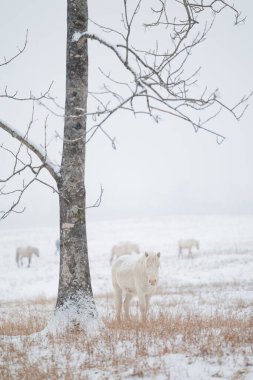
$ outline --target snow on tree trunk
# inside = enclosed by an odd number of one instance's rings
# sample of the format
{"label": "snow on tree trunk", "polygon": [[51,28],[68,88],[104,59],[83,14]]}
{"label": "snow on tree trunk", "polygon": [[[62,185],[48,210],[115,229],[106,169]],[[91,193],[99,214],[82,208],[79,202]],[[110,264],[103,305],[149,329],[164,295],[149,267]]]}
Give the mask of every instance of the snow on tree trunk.
{"label": "snow on tree trunk", "polygon": [[67,11],[67,52],[66,75],[66,92],[65,115],[64,138],[61,168],[61,178],[58,182],[60,210],[60,245],[61,249],[59,287],[56,309],[56,314],[64,311],[68,317],[68,322],[79,323],[96,316],[96,312],[91,285],[88,255],[86,230],[84,173],[85,165],[85,155],[86,115],[88,88],[88,52],[86,39],[75,41],[73,37],[74,33],[87,31],[88,17],[87,0],[68,0]]}

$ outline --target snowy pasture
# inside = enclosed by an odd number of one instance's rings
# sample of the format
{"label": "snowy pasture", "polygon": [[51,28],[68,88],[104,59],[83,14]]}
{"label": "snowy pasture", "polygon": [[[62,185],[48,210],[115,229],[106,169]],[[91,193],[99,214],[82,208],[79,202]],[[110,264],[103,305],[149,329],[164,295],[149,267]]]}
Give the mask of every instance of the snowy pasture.
{"label": "snowy pasture", "polygon": [[[253,242],[253,216],[186,216],[166,217],[138,220],[123,220],[92,222],[88,223],[88,239],[92,284],[98,310],[107,327],[107,334],[102,330],[100,346],[95,343],[87,365],[87,351],[67,343],[61,349],[54,341],[54,349],[59,369],[54,374],[47,372],[48,364],[52,358],[49,347],[49,343],[42,339],[40,343],[32,338],[28,348],[21,337],[6,337],[0,339],[2,348],[6,351],[11,344],[29,351],[30,365],[36,367],[41,356],[45,359],[39,364],[38,377],[22,377],[29,379],[63,379],[129,379],[134,378],[183,380],[208,379],[253,379]],[[58,229],[49,227],[38,229],[0,230],[0,322],[1,334],[7,335],[5,327],[7,322],[28,318],[30,324],[27,328],[28,332],[38,331],[39,327],[43,328],[52,313],[57,292],[59,267],[59,256],[55,254],[55,242],[58,237]],[[151,300],[150,317],[154,322],[145,327],[137,325],[138,306],[136,299],[129,308],[132,315],[129,336],[140,339],[134,342],[126,339],[127,327],[115,325],[112,292],[110,259],[111,247],[121,241],[131,241],[139,244],[142,253],[150,250],[161,252],[161,266],[158,292]],[[40,251],[40,258],[32,257],[31,267],[18,268],[15,261],[15,253],[17,246],[30,245],[38,247]],[[200,250],[193,250],[193,259],[184,253],[182,258],[178,258],[177,241],[185,238],[197,238],[200,243]],[[12,358],[6,356],[4,363],[0,361],[0,378],[21,378],[18,371],[19,364],[5,364]],[[63,364],[68,350],[68,366],[74,366],[70,376]],[[140,340],[148,337],[153,336],[147,347],[140,348]],[[198,335],[187,332],[187,324]],[[110,340],[110,351],[104,342]],[[113,355],[111,349],[115,356],[114,360],[108,361]],[[36,325],[36,318],[42,322]],[[90,360],[91,356],[97,360]]]}

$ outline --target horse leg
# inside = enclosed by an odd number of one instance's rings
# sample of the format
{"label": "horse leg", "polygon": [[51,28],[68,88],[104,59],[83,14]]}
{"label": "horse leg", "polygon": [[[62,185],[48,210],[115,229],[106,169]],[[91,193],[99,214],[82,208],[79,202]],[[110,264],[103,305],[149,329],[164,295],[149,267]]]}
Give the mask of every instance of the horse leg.
{"label": "horse leg", "polygon": [[31,256],[29,256],[28,259],[28,267],[30,267],[31,261]]}
{"label": "horse leg", "polygon": [[147,305],[145,295],[141,292],[136,293],[138,294],[139,302],[140,306],[141,318],[142,322],[145,322],[146,320],[147,309]]}
{"label": "horse leg", "polygon": [[114,288],[115,305],[116,313],[116,317],[118,321],[119,323],[121,319],[122,303],[122,291],[118,284],[113,284]]}
{"label": "horse leg", "polygon": [[125,318],[128,319],[129,319],[129,304],[132,298],[132,295],[128,293],[127,293],[124,299],[123,306],[124,306],[124,310]]}

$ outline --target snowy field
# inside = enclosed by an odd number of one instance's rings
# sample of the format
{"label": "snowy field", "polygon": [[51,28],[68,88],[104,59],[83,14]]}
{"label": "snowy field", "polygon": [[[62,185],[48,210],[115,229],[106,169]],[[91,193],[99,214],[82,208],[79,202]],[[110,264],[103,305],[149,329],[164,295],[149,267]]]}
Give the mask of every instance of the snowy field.
{"label": "snowy field", "polygon": [[[151,304],[151,315],[164,308],[172,315],[193,315],[197,319],[213,318],[215,315],[226,319],[236,314],[236,318],[248,319],[253,317],[253,216],[177,216],[138,220],[121,220],[106,222],[89,222],[88,227],[88,235],[89,253],[93,291],[96,297],[98,309],[102,315],[106,313],[113,319],[114,313],[111,293],[112,289],[109,259],[111,247],[117,242],[129,240],[139,244],[142,252],[151,250],[161,251],[161,267],[158,294],[153,297]],[[55,254],[55,241],[58,237],[58,230],[54,228],[6,230],[0,231],[0,310],[1,316],[0,323],[8,317],[10,310],[27,305],[38,299],[47,299],[52,301],[45,308],[50,315],[53,309],[53,302],[57,294],[59,266],[59,256]],[[110,369],[101,372],[90,369],[83,378],[92,379],[123,379],[137,378],[183,380],[188,379],[194,380],[225,379],[253,379],[253,360],[252,345],[246,344],[237,352],[229,351],[220,357],[190,353],[186,354],[176,351],[164,353],[164,365],[167,369],[157,373],[145,371],[135,373],[125,369],[118,376]],[[33,257],[31,267],[18,268],[15,261],[16,246],[31,245],[38,247],[40,251],[40,258]],[[183,238],[197,238],[200,243],[200,250],[193,250],[192,260],[186,253],[180,260],[178,256],[177,241]],[[133,308],[136,314],[136,301]],[[154,360],[151,354],[149,360]]]}
{"label": "snowy field", "polygon": [[[202,216],[190,217],[178,216],[176,217],[164,217],[153,219],[112,221],[108,222],[93,222],[88,224],[88,239],[92,284],[95,295],[112,291],[110,267],[109,263],[111,247],[116,243],[122,241],[132,241],[139,244],[142,252],[150,250],[161,251],[161,259],[160,287],[168,293],[181,287],[199,287],[225,285],[224,292],[229,291],[229,285],[238,286],[239,294],[230,295],[235,297],[252,298],[253,264],[253,216]],[[0,262],[0,301],[25,300],[40,297],[55,298],[57,293],[59,266],[59,256],[55,255],[55,242],[58,237],[58,230],[54,228],[31,229],[27,230],[21,228],[17,230],[0,230],[0,245],[1,249]],[[23,268],[17,268],[15,257],[16,247],[30,245],[38,247],[40,252],[40,258],[33,256],[31,267],[27,269],[25,259]],[[200,245],[199,251],[193,251],[193,258],[191,261],[186,255],[180,261],[177,256],[178,252],[177,243],[181,238],[193,238],[199,239]]]}

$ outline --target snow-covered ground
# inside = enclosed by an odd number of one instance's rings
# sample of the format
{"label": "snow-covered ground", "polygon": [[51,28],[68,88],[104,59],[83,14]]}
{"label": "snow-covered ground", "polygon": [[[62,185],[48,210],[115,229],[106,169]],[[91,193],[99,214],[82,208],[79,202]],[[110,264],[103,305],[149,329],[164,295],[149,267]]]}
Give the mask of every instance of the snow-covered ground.
{"label": "snow-covered ground", "polygon": [[[152,301],[153,311],[162,306],[173,312],[183,314],[193,310],[196,316],[215,315],[232,315],[235,309],[239,316],[245,318],[253,315],[253,216],[238,216],[211,215],[207,216],[187,216],[163,217],[138,220],[119,220],[88,223],[88,239],[92,284],[94,292],[98,299],[98,307],[101,311],[105,310],[102,299],[99,304],[99,296],[112,293],[111,277],[109,260],[111,247],[116,243],[122,241],[132,241],[138,243],[142,251],[155,250],[161,252],[161,265],[159,291]],[[58,228],[25,229],[0,231],[0,310],[5,314],[9,302],[19,301],[25,302],[38,298],[55,298],[57,293],[59,266],[59,256],[55,254],[55,242],[58,237]],[[237,359],[228,356],[222,360],[222,364],[218,365],[216,360],[197,357],[190,360],[183,353],[167,355],[166,362],[170,369],[170,379],[226,379],[253,379],[253,357],[249,359],[250,363],[244,372],[242,356],[238,355]],[[40,249],[40,258],[33,257],[31,267],[17,267],[15,260],[15,253],[17,246],[32,245]],[[183,238],[197,238],[200,243],[200,250],[194,250],[192,260],[185,254],[183,258],[178,258],[177,241]],[[87,378],[108,378],[91,373]],[[132,378],[127,373],[121,378]],[[238,377],[231,377],[238,372]],[[166,378],[157,376],[149,378]],[[108,313],[113,315],[113,309]]]}

